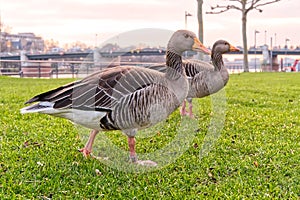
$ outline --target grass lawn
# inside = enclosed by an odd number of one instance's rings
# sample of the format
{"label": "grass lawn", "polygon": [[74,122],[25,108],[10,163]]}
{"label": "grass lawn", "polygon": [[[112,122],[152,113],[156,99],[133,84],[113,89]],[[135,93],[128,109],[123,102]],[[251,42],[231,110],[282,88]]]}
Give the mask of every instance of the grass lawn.
{"label": "grass lawn", "polygon": [[[214,128],[210,125],[213,116],[218,115],[213,108],[212,98],[194,99],[196,120],[181,119],[178,109],[164,122],[156,127],[137,135],[137,154],[145,157],[153,155],[159,165],[156,169],[145,169],[126,162],[128,149],[126,137],[119,132],[100,133],[97,137],[95,151],[102,156],[108,156],[109,160],[86,159],[76,150],[83,147],[88,130],[83,130],[66,120],[42,114],[33,114],[21,115],[18,110],[23,107],[25,101],[37,94],[72,81],[71,79],[25,79],[0,77],[0,199],[218,199],[300,199],[300,73],[245,73],[238,75],[231,75],[229,82],[225,89],[226,99],[224,118],[214,144],[212,149],[205,154],[200,154],[208,132]],[[121,152],[119,156],[116,152]]]}

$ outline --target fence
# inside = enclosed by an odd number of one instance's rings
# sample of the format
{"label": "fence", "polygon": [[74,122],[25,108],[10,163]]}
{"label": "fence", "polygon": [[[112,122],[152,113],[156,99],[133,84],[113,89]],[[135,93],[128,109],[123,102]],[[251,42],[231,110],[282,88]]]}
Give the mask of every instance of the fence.
{"label": "fence", "polygon": [[24,78],[28,77],[35,78],[81,78],[104,68],[112,67],[118,65],[147,66],[156,64],[158,63],[142,62],[117,62],[119,63],[111,62],[103,62],[95,64],[94,62],[88,61],[40,61],[32,60],[28,61],[12,60],[0,60],[0,75],[19,77]]}
{"label": "fence", "polygon": [[[151,65],[158,64],[154,62],[120,62],[116,63],[108,62],[107,63],[103,62],[95,64],[94,62],[88,61],[40,61],[32,60],[28,61],[12,60],[0,60],[0,75],[19,77],[24,78],[28,77],[37,78],[81,78],[104,68],[111,67],[118,65],[133,65],[138,66]],[[227,66],[229,73],[238,73],[243,72],[242,66],[229,64]]]}
{"label": "fence", "polygon": [[100,63],[102,64],[97,66],[93,63],[95,62],[77,61],[30,61],[8,60],[0,60],[0,75],[19,77],[23,78],[27,77],[38,78],[76,78],[83,77],[96,71],[101,69],[105,66],[110,66],[109,63]]}

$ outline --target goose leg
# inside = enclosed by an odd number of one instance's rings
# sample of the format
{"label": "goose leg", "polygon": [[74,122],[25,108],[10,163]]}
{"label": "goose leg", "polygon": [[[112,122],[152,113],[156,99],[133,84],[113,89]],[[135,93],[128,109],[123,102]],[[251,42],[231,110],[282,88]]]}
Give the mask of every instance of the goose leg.
{"label": "goose leg", "polygon": [[130,136],[128,136],[128,142],[130,154],[130,160],[135,163],[137,160],[137,158],[135,150],[135,138]]}
{"label": "goose leg", "polygon": [[194,118],[193,110],[192,97],[191,99],[187,99],[187,100],[189,104],[189,113],[188,114],[190,118]]}
{"label": "goose leg", "polygon": [[89,138],[84,148],[78,150],[85,156],[83,157],[87,157],[91,154],[92,150],[92,147],[94,140],[96,136],[99,131],[97,130],[92,130],[90,134]]}
{"label": "goose leg", "polygon": [[138,160],[137,157],[135,150],[135,138],[131,136],[128,136],[128,142],[130,154],[130,158],[131,162],[135,163],[139,165],[148,166],[157,166],[157,163],[150,160]]}
{"label": "goose leg", "polygon": [[187,114],[186,109],[186,100],[184,100],[181,107],[180,113],[183,117],[184,116]]}

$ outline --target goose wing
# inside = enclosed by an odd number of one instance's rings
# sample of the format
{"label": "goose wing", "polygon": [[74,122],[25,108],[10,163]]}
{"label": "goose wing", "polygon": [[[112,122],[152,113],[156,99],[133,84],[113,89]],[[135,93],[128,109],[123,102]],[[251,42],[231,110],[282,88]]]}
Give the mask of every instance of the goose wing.
{"label": "goose wing", "polygon": [[161,64],[152,65],[144,66],[145,68],[157,71],[164,73],[166,73],[167,69],[167,67],[165,63],[159,63]]}
{"label": "goose wing", "polygon": [[82,110],[110,111],[121,99],[133,93],[138,90],[142,89],[153,83],[155,77],[162,75],[158,72],[153,73],[157,75],[156,76],[151,73],[149,73],[149,70],[144,71],[135,67],[116,67],[112,68],[109,68],[93,74],[79,81],[74,82],[46,92],[38,95],[27,101],[26,103],[41,102],[49,102],[53,103],[53,109],[66,109],[70,108]]}
{"label": "goose wing", "polygon": [[[183,62],[183,67],[185,68],[186,74],[187,76],[191,78],[195,76],[197,74],[203,71],[213,71],[214,68],[212,64],[211,63],[199,60],[186,60],[184,61]],[[145,68],[146,68],[164,73],[166,72],[167,68],[166,64],[162,63],[161,64],[145,66]]]}
{"label": "goose wing", "polygon": [[214,69],[213,65],[210,63],[204,61],[198,60],[185,60],[183,63],[186,73],[187,76],[189,77],[193,77],[197,74],[203,71],[210,71]]}

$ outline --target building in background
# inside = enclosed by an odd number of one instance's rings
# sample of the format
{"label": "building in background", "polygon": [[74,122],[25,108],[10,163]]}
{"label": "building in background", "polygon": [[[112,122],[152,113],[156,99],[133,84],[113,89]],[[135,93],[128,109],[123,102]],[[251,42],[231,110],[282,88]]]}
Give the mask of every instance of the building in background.
{"label": "building in background", "polygon": [[36,53],[43,52],[44,50],[45,45],[44,44],[44,40],[40,37],[37,36],[33,33],[24,33],[12,34],[5,32],[0,32],[0,52],[2,53],[6,52],[7,53],[19,53],[19,51],[24,50],[28,52]]}

